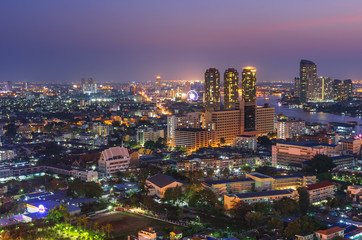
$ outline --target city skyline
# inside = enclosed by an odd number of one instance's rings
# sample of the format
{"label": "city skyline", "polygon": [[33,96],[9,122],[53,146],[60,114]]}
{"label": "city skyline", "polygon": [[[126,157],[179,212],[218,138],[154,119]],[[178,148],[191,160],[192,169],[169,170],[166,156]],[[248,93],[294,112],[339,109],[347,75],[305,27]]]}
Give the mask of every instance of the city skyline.
{"label": "city skyline", "polygon": [[1,63],[0,82],[12,81],[45,82],[77,82],[83,77],[92,77],[100,82],[123,82],[152,80],[155,76],[160,75],[165,79],[202,79],[203,70],[214,66],[219,69],[236,68],[251,65],[258,69],[258,81],[284,81],[291,82],[298,74],[298,62],[302,59],[308,59],[318,64],[318,71],[321,76],[343,79],[362,80],[362,71],[359,67],[362,61],[359,47],[362,17],[359,12],[362,3],[358,1],[341,2],[337,1],[328,1],[328,8],[325,8],[326,1],[316,2],[291,3],[259,1],[246,4],[236,1],[221,2],[217,1],[208,1],[208,11],[204,11],[205,3],[201,1],[188,1],[180,3],[171,3],[166,1],[150,2],[143,1],[133,2],[110,2],[106,4],[93,1],[47,3],[43,1],[28,2],[24,1],[16,2],[5,1],[1,3],[0,21],[7,23],[0,26],[3,37],[0,39]]}

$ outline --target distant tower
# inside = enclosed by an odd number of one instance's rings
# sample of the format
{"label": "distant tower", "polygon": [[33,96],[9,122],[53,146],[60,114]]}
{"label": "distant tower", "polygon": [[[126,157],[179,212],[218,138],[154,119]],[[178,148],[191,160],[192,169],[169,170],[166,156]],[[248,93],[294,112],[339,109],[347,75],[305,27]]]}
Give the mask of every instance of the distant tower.
{"label": "distant tower", "polygon": [[159,94],[161,91],[161,76],[156,76],[155,83],[155,90],[156,94]]}
{"label": "distant tower", "polygon": [[242,97],[244,105],[244,131],[254,131],[256,127],[255,128],[256,120],[256,69],[253,67],[245,67],[242,72]]}
{"label": "distant tower", "polygon": [[308,91],[308,87],[310,82],[317,77],[317,66],[314,62],[307,60],[301,60],[300,63],[300,88],[299,86],[300,92],[299,97],[301,102],[304,103],[308,101],[309,96]]}
{"label": "distant tower", "polygon": [[205,107],[206,111],[211,111],[220,110],[220,74],[218,70],[214,68],[211,68],[207,69],[204,76],[205,82],[205,93],[204,91],[205,97]]}
{"label": "distant tower", "polygon": [[87,80],[84,78],[82,78],[82,88],[83,94],[93,94],[97,93],[97,85],[94,79],[90,78]]}
{"label": "distant tower", "polygon": [[233,68],[229,68],[225,71],[224,76],[224,107],[226,110],[233,109],[238,109],[239,107],[239,103],[238,88],[239,88],[238,84],[239,80],[239,76],[237,70]]}
{"label": "distant tower", "polygon": [[300,79],[299,77],[295,77],[294,80],[294,96],[299,98],[300,96]]}
{"label": "distant tower", "polygon": [[345,99],[345,100],[349,100],[352,99],[353,93],[353,88],[351,79],[347,79],[343,81],[344,85]]}
{"label": "distant tower", "polygon": [[7,92],[11,92],[12,90],[12,82],[11,81],[7,81],[6,86],[5,87]]}

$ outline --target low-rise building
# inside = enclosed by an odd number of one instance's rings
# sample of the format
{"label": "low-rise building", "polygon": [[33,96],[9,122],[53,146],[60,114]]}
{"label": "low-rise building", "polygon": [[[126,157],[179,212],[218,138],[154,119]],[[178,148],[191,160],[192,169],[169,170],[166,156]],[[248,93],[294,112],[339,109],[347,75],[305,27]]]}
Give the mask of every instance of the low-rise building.
{"label": "low-rise building", "polygon": [[150,177],[146,180],[146,185],[148,189],[148,194],[151,195],[155,195],[160,198],[163,198],[165,193],[167,189],[171,188],[182,187],[183,183],[169,176],[160,173]]}
{"label": "low-rise building", "polygon": [[101,156],[98,162],[99,172],[102,176],[103,177],[109,177],[117,172],[125,170],[129,165],[130,163],[130,158],[131,160],[129,153],[127,149],[123,147],[112,147],[103,151],[102,150]]}
{"label": "low-rise building", "polygon": [[360,153],[361,149],[361,140],[359,139],[343,139],[339,142],[341,142],[342,148],[346,153],[350,154],[354,154],[358,155]]}
{"label": "low-rise building", "polygon": [[229,179],[225,180],[207,181],[203,183],[203,187],[209,188],[213,190],[218,194],[221,195],[229,193],[239,193],[253,190],[254,182],[254,180],[250,178],[245,178],[241,179]]}
{"label": "low-rise building", "polygon": [[176,147],[180,147],[185,148],[189,151],[195,151],[199,149],[200,148],[205,147],[214,146],[215,136],[215,132],[204,129],[199,129],[186,128],[182,129],[175,129],[174,143]]}
{"label": "low-rise building", "polygon": [[237,135],[234,141],[234,146],[238,148],[249,150],[253,150],[255,151],[257,147],[257,137],[252,135]]}
{"label": "low-rise building", "polygon": [[359,202],[357,203],[362,203],[362,186],[357,185],[347,186],[347,195],[346,197],[348,201]]}
{"label": "low-rise building", "polygon": [[238,202],[243,201],[247,203],[252,204],[263,202],[270,202],[277,201],[285,197],[294,199],[298,199],[298,194],[296,190],[291,189],[288,189],[284,190],[276,190],[268,191],[252,192],[248,193],[232,194],[228,194],[224,195],[224,208],[228,210],[233,208],[234,207],[235,207]]}
{"label": "low-rise building", "polygon": [[151,227],[146,229],[145,229],[138,232],[138,240],[155,240],[157,239],[157,235],[156,231],[152,228]]}
{"label": "low-rise building", "polygon": [[355,165],[355,159],[354,155],[348,154],[346,155],[336,156],[332,157],[332,160],[334,164],[335,164],[337,169],[342,169],[340,168],[348,169],[352,169]]}
{"label": "low-rise building", "polygon": [[330,240],[334,238],[335,237],[344,237],[344,228],[338,227],[334,227],[324,230],[319,230],[315,232],[316,237],[320,240]]}
{"label": "low-rise building", "polygon": [[319,203],[322,201],[324,201],[328,198],[333,198],[335,193],[335,188],[334,184],[328,181],[325,181],[313,184],[312,184],[306,187],[309,194],[310,203],[312,204]]}

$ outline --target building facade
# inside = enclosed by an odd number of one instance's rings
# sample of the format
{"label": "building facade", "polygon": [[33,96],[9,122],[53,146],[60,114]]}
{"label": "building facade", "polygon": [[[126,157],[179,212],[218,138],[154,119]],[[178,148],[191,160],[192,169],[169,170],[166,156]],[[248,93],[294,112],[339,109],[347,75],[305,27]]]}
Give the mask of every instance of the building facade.
{"label": "building facade", "polygon": [[207,69],[204,76],[205,82],[205,91],[204,95],[205,109],[208,111],[220,110],[220,74],[218,70],[214,68],[211,68]]}
{"label": "building facade", "polygon": [[236,69],[232,68],[229,68],[225,71],[224,76],[224,109],[228,110],[235,109],[239,109],[239,91],[238,93],[239,87],[239,75]]}

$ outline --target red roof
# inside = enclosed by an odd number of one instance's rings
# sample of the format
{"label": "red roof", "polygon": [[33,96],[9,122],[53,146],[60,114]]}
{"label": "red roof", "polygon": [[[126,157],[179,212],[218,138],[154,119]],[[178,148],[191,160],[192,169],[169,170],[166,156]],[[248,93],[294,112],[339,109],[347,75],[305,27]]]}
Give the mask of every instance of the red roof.
{"label": "red roof", "polygon": [[309,185],[307,187],[308,190],[313,190],[326,187],[331,186],[334,184],[329,181],[323,181],[321,182]]}
{"label": "red roof", "polygon": [[315,232],[318,233],[325,235],[328,235],[344,230],[344,228],[338,227],[334,227],[324,230],[319,230]]}

